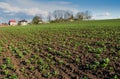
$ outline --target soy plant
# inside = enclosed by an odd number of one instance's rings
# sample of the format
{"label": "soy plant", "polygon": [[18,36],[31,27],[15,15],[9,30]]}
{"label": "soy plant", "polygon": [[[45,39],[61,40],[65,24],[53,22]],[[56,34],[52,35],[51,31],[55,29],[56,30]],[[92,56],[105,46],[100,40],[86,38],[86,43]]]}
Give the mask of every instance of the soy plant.
{"label": "soy plant", "polygon": [[98,61],[97,61],[93,62],[93,63],[90,67],[95,70],[99,67],[100,67],[100,62]]}
{"label": "soy plant", "polygon": [[93,52],[97,54],[99,54],[103,53],[103,48],[93,48],[92,51]]}
{"label": "soy plant", "polygon": [[50,67],[48,63],[46,63],[43,59],[39,59],[37,60],[38,68],[41,72],[42,71],[48,69],[48,71]]}
{"label": "soy plant", "polygon": [[64,53],[59,51],[55,51],[56,53],[56,55],[63,57],[64,55]]}
{"label": "soy plant", "polygon": [[43,59],[41,59],[41,58],[37,60],[37,63],[41,65],[45,65],[43,64],[45,63]]}
{"label": "soy plant", "polygon": [[52,55],[48,53],[47,54],[46,56],[51,59],[53,59],[53,55]]}
{"label": "soy plant", "polygon": [[12,64],[10,64],[8,68],[12,70],[15,70],[15,66]]}
{"label": "soy plant", "polygon": [[77,49],[80,45],[79,41],[78,43],[77,41],[74,46],[74,50],[78,50]]}
{"label": "soy plant", "polygon": [[18,52],[16,56],[18,56],[20,58],[24,58],[24,54],[22,52]]}
{"label": "soy plant", "polygon": [[11,65],[11,60],[8,56],[6,59],[5,57],[5,64],[9,65],[10,63]]}
{"label": "soy plant", "polygon": [[86,76],[82,76],[84,77],[81,79],[90,79]]}
{"label": "soy plant", "polygon": [[26,63],[23,64],[28,65],[26,64],[31,64],[31,60],[30,59],[26,59],[24,62]]}
{"label": "soy plant", "polygon": [[43,70],[42,72],[42,76],[46,78],[48,78],[52,76],[50,72],[46,70]]}
{"label": "soy plant", "polygon": [[106,58],[102,60],[100,64],[101,66],[101,67],[105,68],[109,65],[110,61],[110,59],[108,58]]}
{"label": "soy plant", "polygon": [[27,68],[24,67],[20,68],[20,71],[25,74],[26,69]]}
{"label": "soy plant", "polygon": [[56,70],[55,70],[50,73],[54,76],[58,76],[59,74],[60,73]]}
{"label": "soy plant", "polygon": [[19,79],[17,75],[15,74],[13,74],[9,76],[8,79]]}
{"label": "soy plant", "polygon": [[63,60],[58,60],[59,65],[64,65],[65,64]]}
{"label": "soy plant", "polygon": [[7,76],[9,74],[9,70],[7,69],[5,70],[3,70],[3,74]]}
{"label": "soy plant", "polygon": [[7,47],[13,52],[14,56],[15,55],[19,57],[19,58],[23,58],[24,56],[23,52],[21,52],[18,48],[11,44]]}
{"label": "soy plant", "polygon": [[22,50],[23,55],[25,55],[29,54],[29,52],[24,50],[23,52]]}
{"label": "soy plant", "polygon": [[0,47],[0,55],[3,51],[3,47]]}
{"label": "soy plant", "polygon": [[75,59],[76,64],[79,64],[80,62],[80,57],[78,55]]}
{"label": "soy plant", "polygon": [[4,61],[5,59],[4,64],[3,63],[0,67],[2,69],[8,69],[15,70],[15,68],[11,61],[12,60],[8,57],[4,59]]}
{"label": "soy plant", "polygon": [[120,76],[116,75],[115,76],[114,74],[113,79],[120,79]]}
{"label": "soy plant", "polygon": [[49,47],[46,49],[52,54],[60,56],[64,56],[64,53],[60,51],[58,51]]}
{"label": "soy plant", "polygon": [[64,53],[64,57],[69,58],[67,59],[71,58],[72,54],[69,50],[64,50],[63,53]]}
{"label": "soy plant", "polygon": [[6,64],[2,64],[0,67],[0,68],[4,70],[8,67],[7,66]]}
{"label": "soy plant", "polygon": [[102,41],[97,41],[99,42],[95,42],[94,45],[97,46],[101,47],[105,47],[105,43]]}
{"label": "soy plant", "polygon": [[30,50],[26,48],[25,49],[24,48],[22,52],[24,56],[25,55],[26,55],[30,53]]}

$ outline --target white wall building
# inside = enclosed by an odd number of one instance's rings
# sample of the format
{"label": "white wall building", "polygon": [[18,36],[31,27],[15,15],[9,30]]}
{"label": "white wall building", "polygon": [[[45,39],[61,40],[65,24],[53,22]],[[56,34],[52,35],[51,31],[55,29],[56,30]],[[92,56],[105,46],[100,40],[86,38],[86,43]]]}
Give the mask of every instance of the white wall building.
{"label": "white wall building", "polygon": [[16,20],[9,20],[9,25],[12,26],[16,26],[17,24]]}
{"label": "white wall building", "polygon": [[19,20],[19,24],[24,26],[25,25],[29,24],[27,23],[29,22],[25,20],[21,20],[20,22]]}

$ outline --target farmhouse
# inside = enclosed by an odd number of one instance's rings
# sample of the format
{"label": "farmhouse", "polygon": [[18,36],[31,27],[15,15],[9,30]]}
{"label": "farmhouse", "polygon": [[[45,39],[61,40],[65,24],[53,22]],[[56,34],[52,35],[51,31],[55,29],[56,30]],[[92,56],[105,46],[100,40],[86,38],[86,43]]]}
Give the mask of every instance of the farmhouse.
{"label": "farmhouse", "polygon": [[10,26],[14,26],[18,24],[17,23],[16,20],[9,20],[9,24]]}
{"label": "farmhouse", "polygon": [[27,25],[28,23],[28,21],[26,20],[22,20],[17,23],[20,25]]}

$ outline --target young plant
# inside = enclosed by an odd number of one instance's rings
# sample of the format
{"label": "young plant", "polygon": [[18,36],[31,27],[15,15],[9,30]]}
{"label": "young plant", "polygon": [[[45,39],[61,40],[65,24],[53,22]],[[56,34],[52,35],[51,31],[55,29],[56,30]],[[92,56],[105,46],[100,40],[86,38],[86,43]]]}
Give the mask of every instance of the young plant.
{"label": "young plant", "polygon": [[13,75],[9,76],[9,79],[19,79],[17,75],[16,74],[11,74]]}
{"label": "young plant", "polygon": [[52,73],[52,75],[56,76],[60,73],[58,71],[54,70]]}
{"label": "young plant", "polygon": [[80,58],[78,56],[75,60],[76,63],[78,64],[80,62]]}
{"label": "young plant", "polygon": [[7,65],[6,64],[2,64],[0,67],[2,69],[6,69],[7,67]]}
{"label": "young plant", "polygon": [[18,57],[23,58],[24,58],[24,56],[22,52],[19,52],[18,55]]}
{"label": "young plant", "polygon": [[8,70],[4,70],[3,73],[4,75],[8,75],[9,73],[9,71]]}
{"label": "young plant", "polygon": [[10,58],[6,58],[5,60],[7,65],[11,64],[11,59]]}
{"label": "young plant", "polygon": [[110,62],[110,59],[108,58],[106,58],[101,61],[101,66],[105,68],[107,67]]}
{"label": "young plant", "polygon": [[64,61],[63,60],[59,60],[59,64],[62,65],[64,64]]}

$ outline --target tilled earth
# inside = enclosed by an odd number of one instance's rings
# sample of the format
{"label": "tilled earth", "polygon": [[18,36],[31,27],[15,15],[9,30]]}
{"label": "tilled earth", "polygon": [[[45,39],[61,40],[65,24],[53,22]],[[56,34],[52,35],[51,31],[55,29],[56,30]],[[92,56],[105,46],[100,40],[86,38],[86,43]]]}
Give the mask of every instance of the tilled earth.
{"label": "tilled earth", "polygon": [[45,78],[52,79],[120,79],[120,34],[119,29],[114,29],[113,31],[113,28],[106,29],[100,28],[90,29],[83,28],[85,29],[76,28],[78,29],[73,29],[69,28],[65,29],[59,29],[51,30],[47,29],[41,30],[37,28],[37,31],[35,28],[31,30],[21,29],[23,30],[18,29],[18,33],[17,31],[11,31],[7,29],[3,28],[5,29],[1,29],[0,38],[0,79],[47,79]]}

